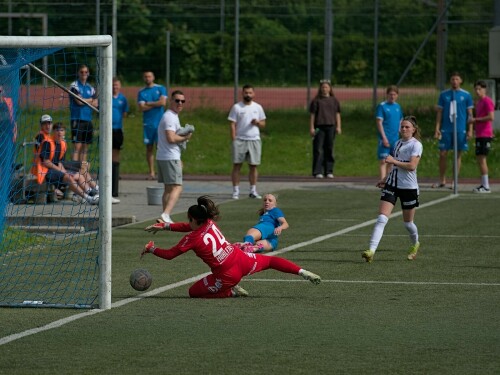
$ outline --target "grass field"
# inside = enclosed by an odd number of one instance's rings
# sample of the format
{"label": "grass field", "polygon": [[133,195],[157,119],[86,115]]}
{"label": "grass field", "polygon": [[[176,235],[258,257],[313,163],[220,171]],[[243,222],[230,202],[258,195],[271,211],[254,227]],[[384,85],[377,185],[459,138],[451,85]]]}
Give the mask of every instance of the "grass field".
{"label": "grass field", "polygon": [[[187,297],[188,286],[208,270],[191,252],[170,262],[150,255],[139,261],[138,251],[151,236],[143,231],[144,223],[113,230],[113,309],[104,312],[61,309],[0,308],[0,374],[314,374],[498,374],[500,363],[500,271],[498,220],[499,194],[477,195],[465,193],[453,198],[444,192],[424,191],[416,218],[420,233],[421,251],[415,262],[406,261],[408,239],[398,208],[388,224],[374,261],[371,265],[362,261],[361,252],[366,249],[378,206],[378,191],[358,189],[346,190],[327,185],[308,190],[286,190],[279,193],[279,201],[291,227],[281,236],[279,254],[322,276],[323,281],[318,287],[296,276],[269,271],[244,279],[241,285],[250,292],[250,297],[219,300],[194,300]],[[239,241],[247,228],[255,222],[260,201],[245,199],[221,204],[220,226],[229,240]],[[155,276],[151,289],[142,294],[131,289],[127,282],[130,271],[139,267],[146,267]],[[177,242],[181,234],[163,233],[153,237],[159,246],[167,247]],[[174,220],[184,220],[185,214],[174,216]],[[37,333],[36,328],[51,328]]]}

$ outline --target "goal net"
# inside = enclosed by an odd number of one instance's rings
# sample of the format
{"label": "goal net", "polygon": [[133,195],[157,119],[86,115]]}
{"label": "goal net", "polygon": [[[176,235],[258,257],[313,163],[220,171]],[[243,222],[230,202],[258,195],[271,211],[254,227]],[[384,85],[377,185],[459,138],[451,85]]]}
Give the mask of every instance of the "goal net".
{"label": "goal net", "polygon": [[26,307],[110,308],[111,294],[111,122],[111,36],[68,36],[64,37],[0,37],[0,181],[0,306]]}

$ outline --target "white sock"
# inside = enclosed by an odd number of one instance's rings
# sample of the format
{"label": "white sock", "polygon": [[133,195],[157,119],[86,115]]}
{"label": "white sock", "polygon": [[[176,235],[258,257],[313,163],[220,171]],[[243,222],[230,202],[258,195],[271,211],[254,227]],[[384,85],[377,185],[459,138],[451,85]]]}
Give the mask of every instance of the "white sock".
{"label": "white sock", "polygon": [[416,225],[415,225],[413,221],[409,222],[404,222],[405,227],[409,233],[411,242],[413,245],[417,243],[418,241],[418,229]]}
{"label": "white sock", "polygon": [[257,190],[256,192],[256,185],[251,185],[250,188],[250,193],[252,194],[256,194]]}
{"label": "white sock", "polygon": [[380,214],[377,218],[377,220],[373,229],[369,244],[369,249],[374,252],[375,252],[383,235],[385,226],[387,223],[389,219],[384,215]]}
{"label": "white sock", "polygon": [[484,188],[488,189],[490,188],[489,185],[489,178],[488,174],[486,174],[481,176],[481,184]]}
{"label": "white sock", "polygon": [[238,194],[239,196],[240,191],[239,186],[233,186],[233,192],[234,194]]}

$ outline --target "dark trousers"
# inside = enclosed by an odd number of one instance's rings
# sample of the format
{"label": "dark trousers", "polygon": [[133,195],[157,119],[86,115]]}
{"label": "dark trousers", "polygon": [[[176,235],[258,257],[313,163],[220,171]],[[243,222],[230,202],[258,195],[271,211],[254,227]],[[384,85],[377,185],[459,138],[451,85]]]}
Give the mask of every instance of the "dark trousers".
{"label": "dark trousers", "polygon": [[334,141],[336,133],[334,126],[320,126],[316,128],[316,134],[313,140],[313,164],[312,168],[313,176],[320,174],[333,174],[333,170],[335,162],[333,153],[334,149]]}

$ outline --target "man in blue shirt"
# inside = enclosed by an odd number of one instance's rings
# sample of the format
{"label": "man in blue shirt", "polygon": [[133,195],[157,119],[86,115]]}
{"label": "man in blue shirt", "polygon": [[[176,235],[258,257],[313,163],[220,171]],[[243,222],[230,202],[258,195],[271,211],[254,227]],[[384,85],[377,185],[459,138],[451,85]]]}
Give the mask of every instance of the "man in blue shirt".
{"label": "man in blue shirt", "polygon": [[148,179],[153,180],[155,179],[154,163],[155,163],[154,154],[154,144],[157,143],[158,137],[157,132],[158,126],[164,112],[164,108],[166,104],[167,95],[167,91],[165,87],[154,83],[155,77],[153,71],[145,71],[143,74],[143,79],[145,83],[145,87],[138,92],[138,106],[140,111],[143,112],[143,129],[144,143],[146,146],[146,157],[149,168],[149,172]]}
{"label": "man in blue shirt", "polygon": [[119,177],[120,153],[123,143],[123,119],[129,111],[128,102],[125,96],[121,92],[121,82],[119,78],[114,77],[112,87],[113,92],[112,101],[112,176],[112,197],[118,197],[119,191]]}
{"label": "man in blue shirt", "polygon": [[456,115],[457,147],[458,152],[457,155],[457,174],[459,173],[461,164],[461,153],[468,150],[468,139],[473,136],[473,124],[468,120],[472,118],[473,101],[470,93],[460,88],[463,81],[459,73],[453,72],[450,79],[451,88],[443,91],[440,95],[438,100],[435,133],[434,137],[438,139],[439,157],[439,172],[440,178],[439,183],[433,185],[433,187],[441,188],[446,186],[446,180],[447,158],[448,151],[454,149],[453,138],[454,118]]}
{"label": "man in blue shirt", "polygon": [[87,161],[88,148],[93,140],[93,126],[92,121],[93,109],[86,104],[90,104],[94,107],[98,107],[98,101],[95,89],[88,83],[88,79],[90,72],[87,65],[80,65],[78,71],[78,79],[73,82],[70,86],[70,91],[78,96],[79,100],[70,95],[70,109],[71,131],[72,141],[74,145],[74,149],[72,159],[75,161]]}

